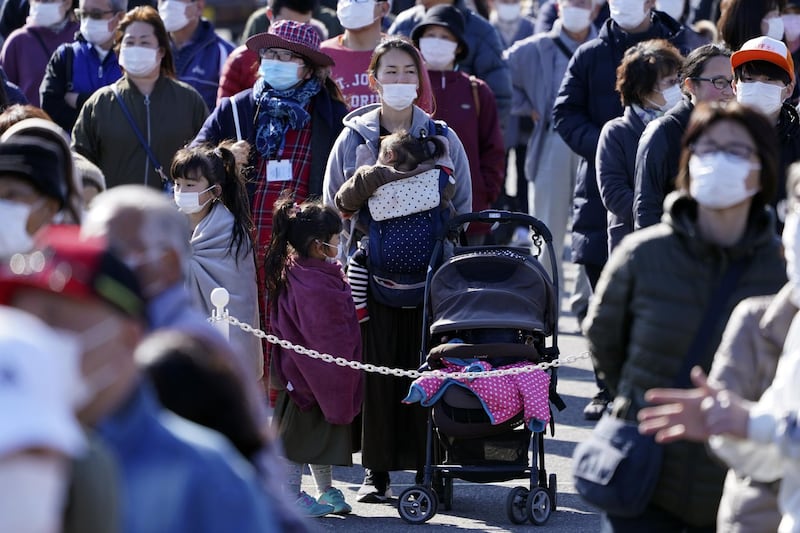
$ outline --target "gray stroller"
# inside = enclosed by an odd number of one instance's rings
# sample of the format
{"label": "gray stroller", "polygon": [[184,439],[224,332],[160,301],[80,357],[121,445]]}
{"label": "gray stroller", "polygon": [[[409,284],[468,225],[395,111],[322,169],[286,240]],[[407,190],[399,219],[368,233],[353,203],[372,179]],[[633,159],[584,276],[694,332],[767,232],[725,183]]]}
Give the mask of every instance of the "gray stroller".
{"label": "gray stroller", "polygon": [[[550,231],[542,222],[527,214],[488,210],[454,217],[438,240],[429,267],[426,282],[421,356],[422,370],[443,368],[446,361],[486,362],[495,367],[524,362],[536,363],[553,360],[558,356],[557,339],[558,296],[557,269],[548,274],[537,258],[546,249],[552,266],[556,264]],[[422,483],[406,489],[399,497],[398,510],[401,517],[411,524],[423,524],[436,514],[440,503],[447,511],[453,507],[453,479],[484,483],[529,479],[528,487],[518,486],[511,490],[506,501],[507,516],[514,523],[545,524],[556,507],[556,474],[547,474],[544,465],[544,431],[532,432],[524,422],[522,411],[500,423],[493,423],[483,401],[470,388],[450,385],[430,406],[427,424],[426,457]],[[531,250],[508,246],[466,246],[464,239],[447,255],[442,250],[450,237],[467,223],[524,225],[531,229],[531,245],[539,251],[533,256]],[[556,369],[552,367],[544,405],[554,404],[559,410],[565,406],[556,393]],[[444,255],[448,256],[442,262],[435,259]],[[549,416],[551,433],[555,426]],[[533,460],[527,459],[531,449]]]}

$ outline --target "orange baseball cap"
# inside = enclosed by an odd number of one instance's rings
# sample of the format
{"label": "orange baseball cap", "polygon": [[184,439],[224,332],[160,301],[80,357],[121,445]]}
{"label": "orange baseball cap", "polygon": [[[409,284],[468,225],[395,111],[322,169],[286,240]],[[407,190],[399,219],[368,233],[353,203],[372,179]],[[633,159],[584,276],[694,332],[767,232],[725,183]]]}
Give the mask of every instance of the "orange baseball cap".
{"label": "orange baseball cap", "polygon": [[792,57],[790,52],[783,42],[766,36],[763,36],[751,39],[744,43],[740,49],[732,54],[731,59],[731,64],[733,69],[745,63],[753,61],[767,61],[780,67],[787,72],[792,80],[795,78],[795,71]]}

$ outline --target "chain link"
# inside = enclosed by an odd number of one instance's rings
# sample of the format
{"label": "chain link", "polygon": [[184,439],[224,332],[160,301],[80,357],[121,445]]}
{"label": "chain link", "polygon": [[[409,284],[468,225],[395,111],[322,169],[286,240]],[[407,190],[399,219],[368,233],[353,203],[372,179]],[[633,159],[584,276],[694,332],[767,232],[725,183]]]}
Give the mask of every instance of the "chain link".
{"label": "chain link", "polygon": [[454,379],[468,379],[482,377],[517,375],[524,373],[567,365],[589,357],[589,351],[558,358],[551,361],[512,368],[496,370],[475,372],[446,372],[435,370],[421,372],[417,370],[410,370],[377,366],[372,364],[349,360],[294,344],[287,340],[276,337],[239,320],[232,316],[208,318],[210,323],[224,320],[245,332],[288,350],[316,359],[341,366],[372,373],[415,379],[424,376]]}

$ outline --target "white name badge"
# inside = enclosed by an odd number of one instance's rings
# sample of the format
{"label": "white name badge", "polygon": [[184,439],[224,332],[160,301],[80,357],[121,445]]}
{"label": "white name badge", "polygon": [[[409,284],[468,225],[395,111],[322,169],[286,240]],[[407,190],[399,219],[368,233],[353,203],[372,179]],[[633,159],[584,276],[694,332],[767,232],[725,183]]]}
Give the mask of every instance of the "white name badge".
{"label": "white name badge", "polygon": [[292,181],[292,167],[290,159],[284,159],[282,160],[269,160],[267,164],[267,182],[288,181]]}

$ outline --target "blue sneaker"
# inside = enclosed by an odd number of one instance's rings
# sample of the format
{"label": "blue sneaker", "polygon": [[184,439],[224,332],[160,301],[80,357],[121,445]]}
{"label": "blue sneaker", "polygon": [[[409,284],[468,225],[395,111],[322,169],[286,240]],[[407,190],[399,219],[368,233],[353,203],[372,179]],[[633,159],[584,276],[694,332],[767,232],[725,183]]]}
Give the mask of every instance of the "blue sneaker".
{"label": "blue sneaker", "polygon": [[334,509],[333,513],[339,515],[347,514],[352,511],[352,507],[346,503],[343,493],[338,488],[331,487],[318,497],[318,504],[326,504],[332,506]]}
{"label": "blue sneaker", "polygon": [[295,502],[295,506],[301,516],[310,517],[320,517],[334,512],[334,508],[332,505],[322,504],[318,503],[315,499],[303,491],[302,491]]}

